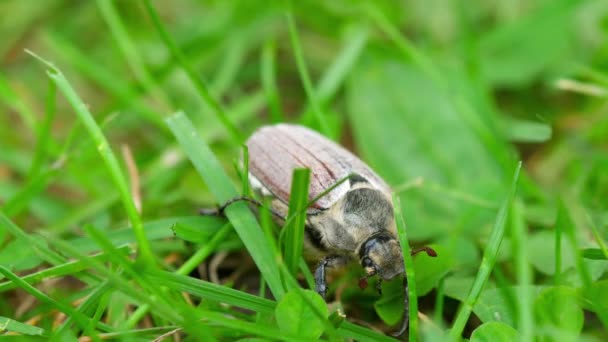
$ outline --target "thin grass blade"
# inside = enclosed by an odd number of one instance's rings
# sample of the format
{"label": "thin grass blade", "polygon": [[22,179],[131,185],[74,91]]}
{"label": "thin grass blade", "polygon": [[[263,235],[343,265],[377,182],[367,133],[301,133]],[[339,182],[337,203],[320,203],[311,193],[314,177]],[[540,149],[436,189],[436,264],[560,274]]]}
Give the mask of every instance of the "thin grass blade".
{"label": "thin grass blade", "polygon": [[402,250],[403,259],[406,271],[404,275],[408,285],[409,292],[403,294],[409,297],[407,301],[409,305],[407,309],[409,313],[409,341],[416,341],[418,334],[418,304],[416,288],[416,281],[413,260],[407,236],[407,230],[403,215],[400,199],[397,193],[393,193],[393,203],[395,210],[394,214],[396,221],[399,240]]}
{"label": "thin grass blade", "polygon": [[295,219],[289,220],[285,227],[284,255],[285,257],[285,263],[290,273],[295,276],[297,272],[299,262],[302,255],[303,245],[304,228],[306,219],[305,211],[308,200],[308,193],[310,181],[310,169],[295,169],[293,173],[290,193],[288,217]]}
{"label": "thin grass blade", "polygon": [[516,168],[508,195],[498,213],[486,248],[476,277],[467,297],[461,307],[450,331],[450,337],[454,340],[459,340],[461,335],[475,305],[493,269],[502,240],[504,236],[508,213],[517,191],[517,186],[522,164],[520,161]]}
{"label": "thin grass blade", "polygon": [[38,56],[32,53],[31,54],[45,64],[48,67],[47,74],[55,83],[72,107],[80,120],[97,146],[98,151],[120,195],[124,207],[131,223],[136,236],[139,248],[139,257],[142,262],[149,266],[154,265],[155,260],[145,233],[141,219],[136,208],[128,187],[126,178],[122,172],[118,161],[100,127],[95,120],[88,108],[59,69],[52,64]]}

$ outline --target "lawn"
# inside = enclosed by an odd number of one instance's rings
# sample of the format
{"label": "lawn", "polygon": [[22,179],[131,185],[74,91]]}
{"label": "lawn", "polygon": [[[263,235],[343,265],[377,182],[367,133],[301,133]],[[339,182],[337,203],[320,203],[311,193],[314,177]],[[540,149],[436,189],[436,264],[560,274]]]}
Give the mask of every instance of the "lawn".
{"label": "lawn", "polygon": [[190,0],[186,1],[6,1],[0,2],[0,278],[0,334],[34,340],[127,341],[393,340],[404,312],[401,280],[385,281],[379,295],[374,277],[366,290],[357,285],[364,273],[357,261],[328,274],[329,288],[326,303],[314,291],[314,266],[320,256],[301,252],[309,176],[305,170],[294,173],[289,221],[281,228],[263,207],[257,214],[244,203],[230,205],[223,216],[200,216],[197,212],[252,192],[247,180],[246,138],[261,126],[285,122],[308,126],[354,152],[391,186],[399,238],[404,251],[429,245],[438,256],[404,254],[409,284],[409,329],[399,340],[442,341],[608,341],[608,2],[567,0],[335,1]]}

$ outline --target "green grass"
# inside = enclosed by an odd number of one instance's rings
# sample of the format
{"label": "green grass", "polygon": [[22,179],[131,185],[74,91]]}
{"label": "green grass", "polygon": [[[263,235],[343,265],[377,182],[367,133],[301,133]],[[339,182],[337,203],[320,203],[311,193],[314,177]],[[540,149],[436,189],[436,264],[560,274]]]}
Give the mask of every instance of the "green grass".
{"label": "green grass", "polygon": [[[307,125],[354,151],[393,187],[398,226],[410,282],[410,340],[601,341],[608,339],[608,247],[608,153],[608,117],[605,112],[608,96],[608,3],[565,0],[499,1],[288,1],[264,3],[251,1],[122,2],[107,0],[79,3],[55,0],[41,6],[32,2],[4,1],[0,11],[8,14],[0,26],[0,153],[0,335],[22,335],[34,340],[79,338],[148,341],[167,333],[188,340],[226,341],[252,338],[286,340],[389,340],[403,313],[402,281],[384,282],[382,295],[356,286],[363,272],[357,263],[329,275],[328,306],[312,291],[315,260],[303,258],[303,209],[306,204],[308,177],[305,171],[296,172],[286,229],[278,228],[264,208],[257,218],[243,202],[228,207],[225,218],[196,216],[198,208],[214,206],[249,191],[240,157],[249,158],[242,144],[255,129],[269,123],[289,122]],[[413,247],[430,244],[440,253],[436,259],[419,254],[410,259],[406,240]],[[131,151],[136,168],[128,167],[125,150]]]}

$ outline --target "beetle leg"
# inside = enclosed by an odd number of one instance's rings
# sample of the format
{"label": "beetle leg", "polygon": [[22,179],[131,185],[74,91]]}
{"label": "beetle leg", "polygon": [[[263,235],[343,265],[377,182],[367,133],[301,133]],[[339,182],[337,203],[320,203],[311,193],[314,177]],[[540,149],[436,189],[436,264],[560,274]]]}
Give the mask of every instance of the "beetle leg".
{"label": "beetle leg", "polygon": [[328,265],[330,257],[324,257],[319,263],[316,269],[314,274],[315,282],[315,289],[318,294],[325,300],[327,290],[326,275],[325,277],[326,270],[326,266]]}
{"label": "beetle leg", "polygon": [[378,277],[377,280],[376,286],[375,286],[377,291],[379,295],[382,295],[382,278]]}
{"label": "beetle leg", "polygon": [[392,336],[396,337],[400,336],[405,333],[405,332],[408,328],[409,324],[409,290],[408,285],[407,276],[404,276],[403,284],[404,286],[404,307],[403,320],[401,324],[401,326],[399,330],[391,334]]}
{"label": "beetle leg", "polygon": [[327,290],[326,273],[326,268],[335,266],[337,264],[344,261],[344,257],[337,255],[331,255],[323,258],[319,263],[316,269],[314,274],[315,282],[315,291],[325,300]]}
{"label": "beetle leg", "polygon": [[[213,215],[220,216],[224,216],[224,212],[226,208],[235,203],[243,201],[260,208],[264,206],[264,204],[257,200],[253,198],[246,196],[240,196],[229,200],[220,206],[215,209],[205,208],[199,210],[199,214],[202,215],[209,216]],[[286,220],[286,217],[275,210],[271,208],[268,208],[272,215],[282,220]]]}

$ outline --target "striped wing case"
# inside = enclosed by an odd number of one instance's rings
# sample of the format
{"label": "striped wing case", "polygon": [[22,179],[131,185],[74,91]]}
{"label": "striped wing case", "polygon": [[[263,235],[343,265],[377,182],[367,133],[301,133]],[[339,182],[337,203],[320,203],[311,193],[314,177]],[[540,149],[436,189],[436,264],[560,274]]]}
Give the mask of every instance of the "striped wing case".
{"label": "striped wing case", "polygon": [[[292,173],[295,168],[309,168],[311,172],[311,180],[309,192],[309,200],[313,199],[340,180],[350,174],[356,174],[366,179],[374,187],[387,193],[391,191],[388,186],[372,169],[350,152],[335,143],[312,130],[301,126],[288,124],[279,124],[271,126],[265,126],[259,129],[248,139],[247,144],[249,152],[249,172],[263,187],[267,191],[278,200],[288,204]],[[350,182],[344,182],[329,193],[316,201],[309,209],[309,213],[330,208],[337,201],[350,189]]]}

